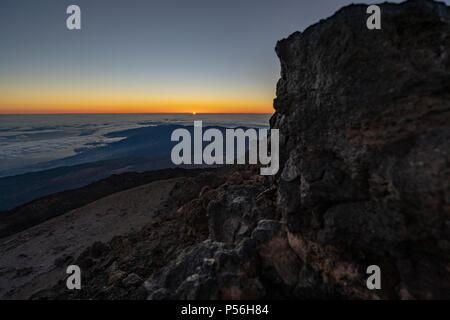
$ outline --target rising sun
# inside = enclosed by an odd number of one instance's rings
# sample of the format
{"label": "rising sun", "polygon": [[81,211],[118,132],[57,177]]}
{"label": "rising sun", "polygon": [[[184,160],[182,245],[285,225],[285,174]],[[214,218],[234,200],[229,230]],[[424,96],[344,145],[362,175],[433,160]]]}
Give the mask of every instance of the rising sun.
{"label": "rising sun", "polygon": [[192,112],[192,115],[196,115],[196,112]]}

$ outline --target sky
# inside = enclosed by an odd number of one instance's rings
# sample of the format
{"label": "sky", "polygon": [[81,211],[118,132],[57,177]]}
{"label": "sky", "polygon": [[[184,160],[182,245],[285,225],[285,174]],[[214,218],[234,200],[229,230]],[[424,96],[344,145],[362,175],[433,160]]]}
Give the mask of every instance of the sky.
{"label": "sky", "polygon": [[[0,113],[111,113],[154,112],[271,113],[280,66],[274,50],[277,41],[330,15],[351,1],[339,0],[116,0],[0,0]],[[68,30],[66,26],[66,7],[76,3],[81,9],[82,30]]]}

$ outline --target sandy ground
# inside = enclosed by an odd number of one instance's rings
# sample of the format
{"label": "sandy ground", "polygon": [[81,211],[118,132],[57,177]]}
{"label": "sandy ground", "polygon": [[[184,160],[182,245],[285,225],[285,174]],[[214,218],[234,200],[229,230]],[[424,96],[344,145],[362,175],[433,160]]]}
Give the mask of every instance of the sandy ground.
{"label": "sandy ground", "polygon": [[107,242],[117,235],[122,235],[139,229],[152,221],[158,207],[167,198],[172,187],[178,179],[155,181],[155,182],[111,195],[21,232],[1,240],[0,247],[0,299],[26,299],[36,292],[50,286],[67,277],[66,270],[67,266],[55,266],[55,260],[62,259],[66,256],[78,257],[81,252],[96,241]]}

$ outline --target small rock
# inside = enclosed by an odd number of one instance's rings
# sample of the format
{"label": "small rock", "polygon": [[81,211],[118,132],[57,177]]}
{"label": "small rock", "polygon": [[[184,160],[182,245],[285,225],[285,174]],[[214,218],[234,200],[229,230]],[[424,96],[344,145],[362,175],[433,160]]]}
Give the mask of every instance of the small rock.
{"label": "small rock", "polygon": [[143,282],[143,279],[136,274],[134,273],[130,273],[122,282],[122,284],[126,286],[134,286],[139,284]]}
{"label": "small rock", "polygon": [[231,176],[226,182],[232,185],[238,185],[242,184],[243,180],[242,175],[238,172],[234,172]]}
{"label": "small rock", "polygon": [[109,276],[108,283],[110,285],[115,283],[124,277],[126,273],[120,270],[113,273]]}
{"label": "small rock", "polygon": [[112,273],[118,270],[118,266],[116,261],[115,261],[107,268],[107,272],[110,273]]}

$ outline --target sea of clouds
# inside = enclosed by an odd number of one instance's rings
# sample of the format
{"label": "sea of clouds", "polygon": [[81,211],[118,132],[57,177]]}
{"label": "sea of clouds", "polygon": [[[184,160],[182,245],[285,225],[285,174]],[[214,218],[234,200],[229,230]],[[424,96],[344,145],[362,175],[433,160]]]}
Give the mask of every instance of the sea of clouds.
{"label": "sea of clouds", "polygon": [[228,127],[242,126],[267,128],[270,114],[199,114],[195,115],[189,114],[66,114],[62,115],[0,115],[0,177],[32,171],[33,166],[51,161],[68,157],[118,141],[127,137],[108,136],[108,134],[125,130],[166,124],[193,125],[194,120],[202,120],[205,125]]}

